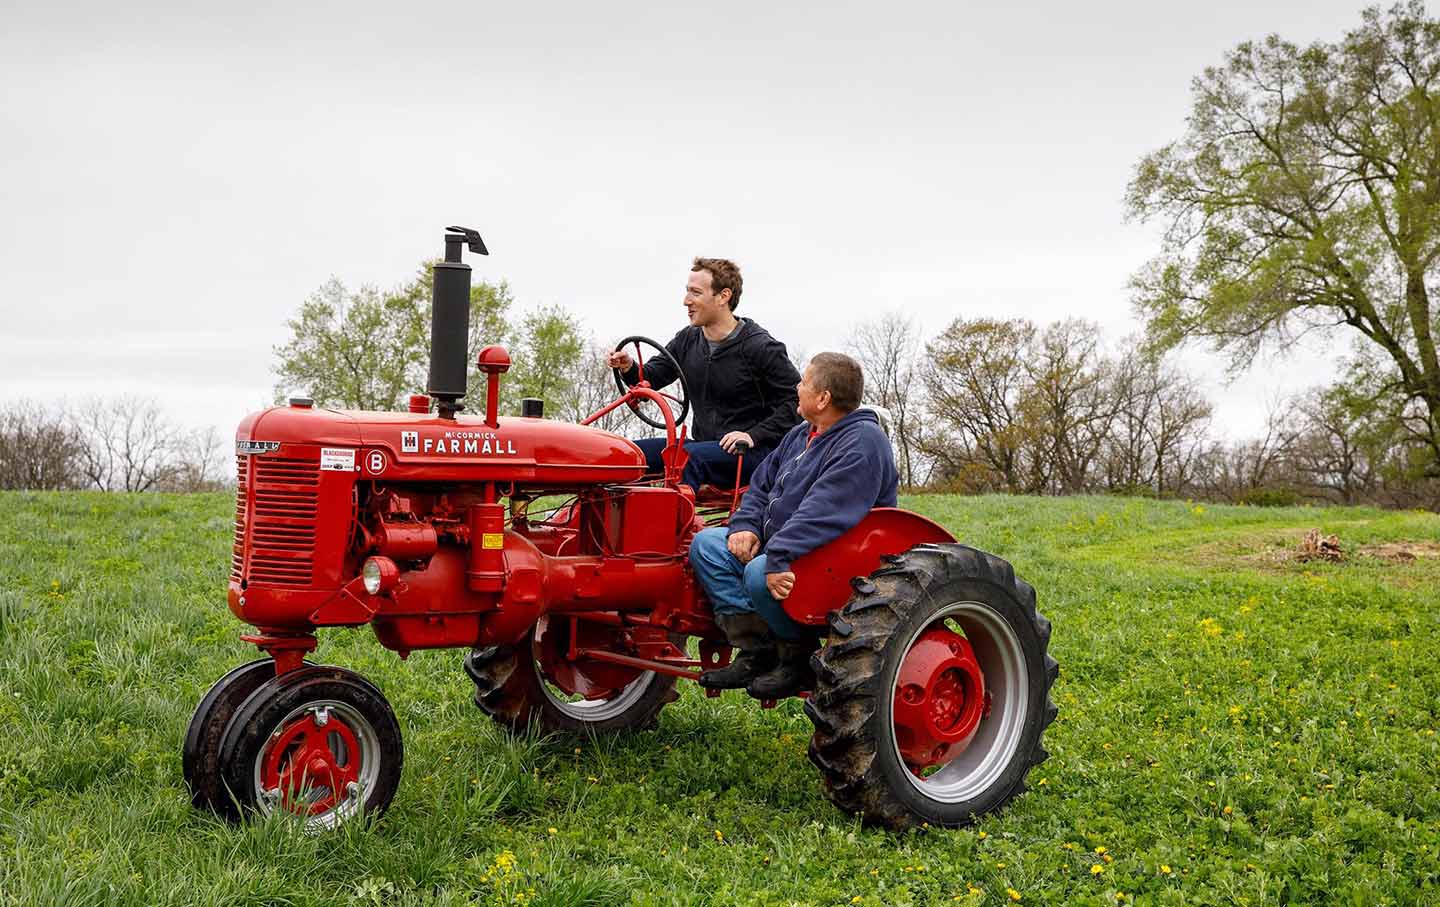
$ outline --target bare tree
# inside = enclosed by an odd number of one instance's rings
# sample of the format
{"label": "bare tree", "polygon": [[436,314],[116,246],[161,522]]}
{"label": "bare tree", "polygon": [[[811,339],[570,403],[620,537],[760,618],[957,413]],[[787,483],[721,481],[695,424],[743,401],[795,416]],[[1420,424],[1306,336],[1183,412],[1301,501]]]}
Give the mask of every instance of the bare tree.
{"label": "bare tree", "polygon": [[234,480],[232,453],[233,449],[217,428],[212,426],[178,433],[172,452],[170,471],[156,487],[157,490],[184,493],[213,491],[233,486]]}
{"label": "bare tree", "polygon": [[1261,491],[1287,491],[1293,482],[1291,455],[1300,432],[1293,407],[1288,400],[1277,399],[1270,402],[1263,432],[1260,436],[1227,446],[1215,442],[1206,453],[1201,468],[1204,474],[1198,480],[1203,490],[1211,496],[1230,501],[1241,501]]}
{"label": "bare tree", "polygon": [[1024,362],[1029,385],[1024,395],[1023,407],[1034,436],[1042,440],[1044,455],[1034,461],[1044,464],[1045,481],[1061,494],[1081,493],[1089,488],[1121,404],[1110,388],[1112,364],[1102,356],[1100,326],[1080,319],[1069,319],[1050,325],[1038,334]]}
{"label": "bare tree", "polygon": [[[588,339],[576,365],[575,392],[572,405],[558,413],[558,417],[577,423],[617,399],[621,393],[614,380],[614,371],[604,362],[609,349],[595,340],[593,336]],[[644,430],[627,405],[610,412],[592,424],[602,429],[627,436],[633,436]],[[646,411],[653,412],[653,406]]]}
{"label": "bare tree", "polygon": [[62,412],[45,407],[35,401],[21,400],[6,404],[0,412],[0,489],[34,489],[53,490],[83,487],[84,478],[80,468],[83,446],[77,433],[66,421]]}
{"label": "bare tree", "polygon": [[1207,433],[1212,407],[1192,378],[1157,358],[1132,350],[1114,362],[1107,387],[1116,407],[1105,449],[1103,471],[1107,490],[1125,492],[1145,491],[1161,495],[1183,494],[1190,488],[1198,464],[1207,450]]}
{"label": "bare tree", "polygon": [[174,457],[183,435],[181,430],[162,416],[158,404],[153,399],[126,396],[112,399],[91,398],[80,403],[72,414],[73,423],[84,438],[84,451],[81,458],[82,472],[89,483],[100,490],[133,492],[155,490],[171,480],[176,472]]}
{"label": "bare tree", "polygon": [[923,420],[918,417],[923,390],[918,379],[917,361],[921,345],[918,323],[898,312],[888,312],[877,319],[859,324],[853,331],[850,350],[864,369],[866,401],[888,410],[892,421],[892,435],[897,451],[902,486],[910,486],[916,483],[917,459],[920,453],[917,441]]}

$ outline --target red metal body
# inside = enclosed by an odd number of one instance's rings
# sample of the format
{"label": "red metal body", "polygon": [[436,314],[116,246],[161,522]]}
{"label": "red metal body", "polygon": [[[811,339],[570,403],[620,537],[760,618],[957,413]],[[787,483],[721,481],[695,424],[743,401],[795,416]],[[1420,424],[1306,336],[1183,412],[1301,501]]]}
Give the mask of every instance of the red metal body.
{"label": "red metal body", "polygon": [[[535,418],[496,417],[500,373],[510,364],[502,348],[482,352],[481,368],[489,372],[488,412],[482,417],[430,415],[415,398],[408,412],[353,412],[291,406],[247,416],[237,431],[239,481],[229,604],[235,616],[259,629],[249,639],[275,655],[280,672],[298,666],[319,627],[369,625],[382,644],[404,655],[415,649],[515,644],[536,633],[548,677],[573,693],[601,696],[644,669],[693,676],[700,666],[668,641],[675,632],[723,642],[688,564],[688,542],[706,524],[679,475],[684,465],[683,432],[670,425],[664,482],[646,481],[644,455],[632,441],[595,428]],[[850,578],[873,571],[882,556],[928,541],[951,540],[942,527],[902,509],[879,509],[838,541],[795,562],[796,590],[785,606],[798,621],[818,626],[848,599]],[[570,503],[538,520],[530,511],[559,494]],[[361,567],[373,556],[380,589],[367,593]],[[643,383],[631,395],[659,399]]]}

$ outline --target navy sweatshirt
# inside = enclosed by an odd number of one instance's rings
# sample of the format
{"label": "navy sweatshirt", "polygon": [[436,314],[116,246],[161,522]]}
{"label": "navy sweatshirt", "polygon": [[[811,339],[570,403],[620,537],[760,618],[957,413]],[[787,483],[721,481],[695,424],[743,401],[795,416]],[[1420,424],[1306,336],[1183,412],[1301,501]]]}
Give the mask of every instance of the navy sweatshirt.
{"label": "navy sweatshirt", "polygon": [[783,437],[778,448],[757,467],[741,505],[729,522],[729,532],[750,531],[758,535],[767,558],[766,573],[789,572],[793,560],[833,540],[859,523],[873,507],[896,506],[898,475],[890,442],[873,411],[861,409],[850,413],[807,444],[811,426],[803,421]]}

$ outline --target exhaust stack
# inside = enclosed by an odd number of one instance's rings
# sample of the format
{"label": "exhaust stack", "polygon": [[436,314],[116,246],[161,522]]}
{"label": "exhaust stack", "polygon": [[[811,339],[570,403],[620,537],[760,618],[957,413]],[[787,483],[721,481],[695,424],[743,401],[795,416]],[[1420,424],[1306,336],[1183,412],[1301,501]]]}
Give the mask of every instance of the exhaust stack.
{"label": "exhaust stack", "polygon": [[467,391],[467,355],[471,278],[471,267],[461,261],[463,244],[474,254],[489,255],[478,231],[462,227],[450,226],[445,235],[445,259],[434,266],[432,289],[432,318],[430,366],[427,393],[437,401],[437,412],[443,418],[454,418],[454,414],[464,406],[461,402]]}

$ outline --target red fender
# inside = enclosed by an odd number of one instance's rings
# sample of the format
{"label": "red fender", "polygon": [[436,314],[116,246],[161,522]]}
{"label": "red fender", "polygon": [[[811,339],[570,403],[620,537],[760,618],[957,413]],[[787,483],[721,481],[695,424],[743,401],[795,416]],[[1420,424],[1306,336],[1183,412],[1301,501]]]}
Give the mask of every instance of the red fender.
{"label": "red fender", "polygon": [[852,593],[850,579],[868,575],[880,566],[882,555],[900,553],[918,544],[955,542],[954,537],[944,528],[930,519],[900,508],[875,508],[857,525],[830,543],[795,560],[791,566],[796,578],[793,592],[783,603],[786,614],[801,624],[824,627],[828,613],[843,606]]}

